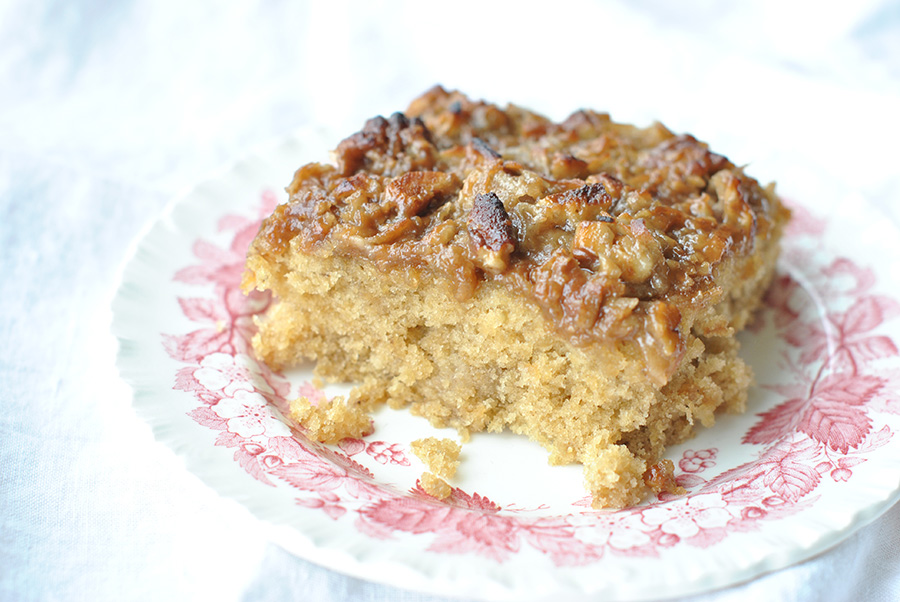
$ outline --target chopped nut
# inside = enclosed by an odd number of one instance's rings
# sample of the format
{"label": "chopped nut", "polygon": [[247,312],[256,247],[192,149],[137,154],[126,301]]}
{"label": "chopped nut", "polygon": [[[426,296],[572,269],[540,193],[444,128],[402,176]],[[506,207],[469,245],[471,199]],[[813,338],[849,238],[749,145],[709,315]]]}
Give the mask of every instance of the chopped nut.
{"label": "chopped nut", "polygon": [[745,199],[740,187],[740,179],[730,171],[723,170],[717,173],[710,181],[719,201],[724,224],[734,228],[737,233],[755,234],[755,218],[752,209]]}
{"label": "chopped nut", "polygon": [[635,283],[647,281],[652,275],[657,267],[664,265],[665,259],[662,253],[660,244],[647,229],[642,219],[630,220],[627,227],[623,227],[613,246],[613,255],[614,259],[621,269],[621,277],[627,282]]}
{"label": "chopped nut", "polygon": [[472,147],[480,154],[486,158],[491,159],[501,159],[502,155],[492,148],[484,141],[480,138],[477,137],[472,140]]}
{"label": "chopped nut", "polygon": [[650,167],[668,169],[677,166],[682,175],[688,175],[699,176],[706,179],[713,174],[729,166],[730,163],[726,157],[709,151],[706,145],[689,134],[683,134],[666,139],[648,152],[644,157],[644,164]]}
{"label": "chopped nut", "polygon": [[335,151],[339,172],[344,176],[349,176],[362,169],[367,169],[373,172],[401,174],[415,169],[430,169],[435,165],[434,154],[436,150],[431,142],[431,134],[420,119],[409,120],[403,113],[397,112],[388,119],[379,116],[367,121],[361,131],[342,141]]}
{"label": "chopped nut", "polygon": [[477,194],[467,224],[470,233],[477,244],[487,247],[495,251],[500,251],[506,244],[514,244],[511,222],[502,202],[496,194],[492,192],[487,194]]}
{"label": "chopped nut", "polygon": [[560,125],[564,130],[574,132],[581,139],[591,138],[597,136],[610,122],[610,118],[608,114],[596,112],[592,110],[581,109],[573,113],[564,121]]}
{"label": "chopped nut", "polygon": [[515,240],[511,221],[500,199],[494,192],[486,194],[480,194],[476,195],[467,223],[469,233],[473,241],[479,249],[479,257],[483,268],[496,273],[502,272],[507,266],[509,262],[509,257],[515,248]]}
{"label": "chopped nut", "polygon": [[411,217],[419,214],[437,197],[449,195],[459,186],[459,179],[451,173],[424,171],[413,171],[392,180],[386,188],[387,195],[396,205],[400,214],[406,217]]}
{"label": "chopped nut", "polygon": [[662,301],[654,301],[647,306],[645,324],[647,336],[641,342],[647,366],[647,373],[650,380],[660,386],[664,385],[668,380],[671,374],[672,366],[676,366],[684,352],[684,343],[680,335],[679,330],[681,315],[677,307]]}
{"label": "chopped nut", "polygon": [[588,177],[585,181],[589,184],[593,184],[598,183],[603,185],[611,197],[618,198],[623,195],[626,190],[626,186],[621,180],[610,174],[606,173],[599,173]]}
{"label": "chopped nut", "polygon": [[621,268],[612,259],[610,250],[615,240],[616,235],[612,225],[604,219],[599,221],[582,221],[577,224],[573,241],[573,252],[574,256],[588,265],[596,272],[604,273],[617,279],[621,273]]}
{"label": "chopped nut", "polygon": [[556,154],[550,164],[550,170],[552,177],[562,179],[581,178],[587,175],[589,166],[588,163],[575,157],[570,154]]}
{"label": "chopped nut", "polygon": [[592,183],[573,190],[568,190],[559,194],[548,196],[546,200],[565,205],[574,205],[578,206],[591,205],[599,205],[605,208],[609,208],[612,204],[612,200],[605,186],[600,183]]}

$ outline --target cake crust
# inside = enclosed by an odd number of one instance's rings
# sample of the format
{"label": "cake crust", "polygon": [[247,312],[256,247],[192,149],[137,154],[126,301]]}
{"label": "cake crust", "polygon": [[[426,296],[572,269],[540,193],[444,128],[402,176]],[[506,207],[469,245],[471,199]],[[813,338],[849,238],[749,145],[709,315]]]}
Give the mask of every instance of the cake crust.
{"label": "cake crust", "polygon": [[689,135],[676,135],[657,123],[645,129],[616,123],[606,114],[583,110],[558,123],[516,106],[503,108],[436,87],[387,119],[377,117],[337,146],[333,164],[311,163],[298,169],[288,189],[290,199],[265,220],[249,252],[244,287],[274,291],[279,303],[261,321],[254,347],[263,360],[277,368],[314,358],[321,377],[365,383],[367,404],[407,405],[437,426],[454,426],[461,433],[508,428],[535,439],[549,450],[551,463],[581,462],[596,506],[628,506],[665,481],[660,460],[665,446],[691,435],[695,423],[710,425],[716,408],[742,410],[752,374],[738,356],[734,333],[745,326],[771,278],[781,233],[789,214],[770,187],[763,187],[728,160]]}

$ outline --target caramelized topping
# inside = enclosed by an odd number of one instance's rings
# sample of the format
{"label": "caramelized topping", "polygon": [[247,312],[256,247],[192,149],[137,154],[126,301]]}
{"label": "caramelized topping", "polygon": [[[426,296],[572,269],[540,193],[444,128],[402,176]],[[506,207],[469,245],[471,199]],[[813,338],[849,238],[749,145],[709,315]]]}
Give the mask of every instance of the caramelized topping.
{"label": "caramelized topping", "polygon": [[386,187],[386,195],[389,200],[395,203],[401,216],[408,218],[421,214],[435,199],[443,200],[458,187],[459,181],[453,173],[413,171],[392,180]]}
{"label": "caramelized topping", "polygon": [[742,170],[689,135],[676,136],[658,123],[644,129],[612,122],[608,115],[583,109],[559,124],[513,105],[505,109],[436,87],[414,101],[406,112],[368,120],[361,131],[340,142],[336,150],[336,166],[312,164],[299,168],[288,190],[291,199],[266,219],[255,243],[261,253],[278,254],[293,245],[306,252],[326,251],[365,256],[384,266],[414,266],[444,274],[460,298],[472,295],[484,280],[497,280],[536,301],[554,328],[577,344],[637,344],[647,359],[648,377],[662,387],[684,354],[684,337],[698,313],[723,298],[715,282],[716,267],[733,257],[749,254],[783,208],[774,194],[743,174]]}
{"label": "caramelized topping", "polygon": [[607,210],[612,204],[612,199],[605,186],[600,183],[592,183],[573,190],[569,190],[559,195],[552,195],[553,200],[561,204],[569,204],[578,206],[589,205],[599,205]]}
{"label": "caramelized topping", "polygon": [[341,142],[336,150],[336,156],[340,175],[345,176],[364,170],[381,173],[400,174],[410,170],[427,169],[433,166],[435,160],[429,151],[432,147],[430,141],[430,134],[420,119],[409,120],[403,113],[396,112],[387,120],[380,116],[368,120],[362,130]]}

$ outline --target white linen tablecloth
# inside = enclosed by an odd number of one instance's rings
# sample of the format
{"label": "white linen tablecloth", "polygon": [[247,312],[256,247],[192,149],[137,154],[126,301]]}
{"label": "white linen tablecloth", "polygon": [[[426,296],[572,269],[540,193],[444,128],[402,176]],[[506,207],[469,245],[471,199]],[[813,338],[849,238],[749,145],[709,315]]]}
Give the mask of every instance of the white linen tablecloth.
{"label": "white linen tablecloth", "polygon": [[[900,3],[874,0],[840,3],[771,0],[741,7],[706,1],[499,3],[152,2],[147,0],[51,2],[0,2],[0,491],[0,600],[436,600],[441,599],[347,577],[294,557],[267,541],[247,510],[220,497],[187,471],[175,454],[157,443],[131,408],[130,389],[117,375],[110,305],[123,262],[134,240],[171,197],[257,146],[308,124],[340,135],[354,133],[369,116],[402,110],[410,99],[437,82],[502,104],[511,100],[559,119],[580,106],[609,110],[615,119],[643,123],[658,118],[677,131],[690,131],[724,154],[753,162],[752,175],[779,181],[782,191],[814,204],[817,194],[864,196],[900,228]],[[895,507],[839,545],[806,562],[694,600],[899,600],[900,596],[900,507]]]}

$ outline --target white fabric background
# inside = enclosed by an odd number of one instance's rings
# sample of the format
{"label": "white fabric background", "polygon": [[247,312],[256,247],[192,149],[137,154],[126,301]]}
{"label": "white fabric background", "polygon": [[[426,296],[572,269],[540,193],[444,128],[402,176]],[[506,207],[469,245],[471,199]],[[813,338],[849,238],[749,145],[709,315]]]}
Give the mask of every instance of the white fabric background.
{"label": "white fabric background", "polygon": [[[769,0],[738,8],[708,0],[615,2],[488,3],[199,2],[0,1],[0,600],[434,600],[438,598],[360,581],[318,567],[266,542],[249,512],[213,493],[185,470],[176,455],[159,445],[131,410],[129,389],[117,376],[109,307],[126,253],[138,234],[172,196],[256,146],[310,123],[342,136],[356,131],[367,117],[404,108],[408,100],[437,82],[501,103],[512,100],[560,119],[579,106],[609,110],[615,119],[645,123],[655,118],[711,142],[714,149],[752,164],[751,174],[778,181],[781,192],[814,206],[817,195],[864,196],[900,228],[900,116],[900,3],[874,0],[851,3]],[[696,600],[900,600],[900,507],[895,507],[840,545],[805,563]]]}

